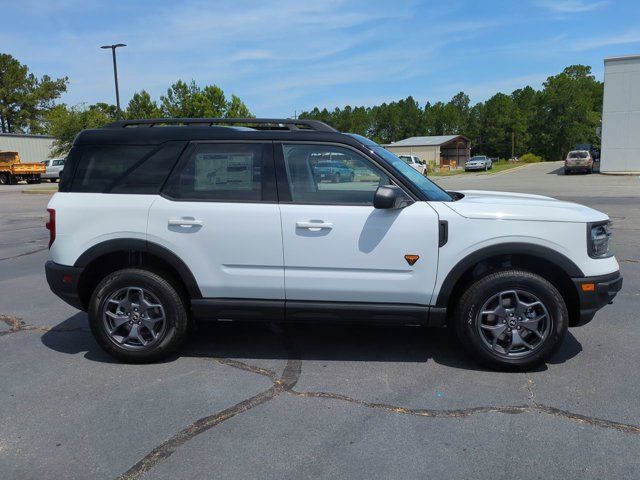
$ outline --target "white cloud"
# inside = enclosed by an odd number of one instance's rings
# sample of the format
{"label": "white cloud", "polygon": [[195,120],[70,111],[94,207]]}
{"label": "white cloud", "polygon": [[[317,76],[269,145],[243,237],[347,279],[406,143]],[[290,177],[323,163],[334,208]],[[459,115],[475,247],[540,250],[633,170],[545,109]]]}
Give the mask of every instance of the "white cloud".
{"label": "white cloud", "polygon": [[535,3],[541,7],[548,9],[556,13],[578,13],[592,11],[610,4],[608,0],[598,0],[594,1],[580,0],[539,0]]}
{"label": "white cloud", "polygon": [[581,51],[617,45],[623,45],[640,43],[640,32],[637,28],[626,32],[608,36],[588,39],[584,41],[574,43],[572,46],[573,50]]}

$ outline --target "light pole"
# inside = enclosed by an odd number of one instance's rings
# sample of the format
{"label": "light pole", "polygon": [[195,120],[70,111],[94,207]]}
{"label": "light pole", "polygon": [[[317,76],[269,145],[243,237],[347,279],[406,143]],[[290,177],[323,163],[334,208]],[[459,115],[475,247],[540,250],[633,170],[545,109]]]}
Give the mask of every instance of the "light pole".
{"label": "light pole", "polygon": [[121,110],[120,108],[120,104],[118,83],[118,79],[116,57],[116,48],[121,47],[125,47],[127,44],[118,43],[120,44],[106,45],[100,47],[103,49],[111,49],[112,51],[113,64],[115,85],[116,99],[117,113],[119,117]]}

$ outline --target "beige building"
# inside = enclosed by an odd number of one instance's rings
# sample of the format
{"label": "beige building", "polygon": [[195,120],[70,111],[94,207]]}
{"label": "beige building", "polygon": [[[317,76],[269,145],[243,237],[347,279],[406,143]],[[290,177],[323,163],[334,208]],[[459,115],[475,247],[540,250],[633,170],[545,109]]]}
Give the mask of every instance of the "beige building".
{"label": "beige building", "polygon": [[16,151],[20,156],[22,162],[27,163],[36,163],[51,158],[51,150],[54,141],[53,137],[42,135],[18,134],[0,133],[0,151]]}
{"label": "beige building", "polygon": [[461,135],[446,135],[444,136],[428,136],[412,137],[385,145],[385,148],[397,155],[415,155],[423,161],[427,163],[434,162],[438,165],[445,166],[453,166],[454,162],[458,166],[462,166],[469,159],[470,153],[470,142],[468,138]]}

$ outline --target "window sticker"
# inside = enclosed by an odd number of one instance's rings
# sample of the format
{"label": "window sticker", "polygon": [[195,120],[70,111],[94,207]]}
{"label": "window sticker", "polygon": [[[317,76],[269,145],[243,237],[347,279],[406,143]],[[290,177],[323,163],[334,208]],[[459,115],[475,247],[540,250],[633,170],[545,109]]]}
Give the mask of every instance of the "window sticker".
{"label": "window sticker", "polygon": [[247,153],[201,153],[196,155],[195,176],[195,184],[194,188],[196,191],[209,190],[224,190],[228,189],[237,190],[251,190],[253,178],[253,167],[254,161],[253,154]]}

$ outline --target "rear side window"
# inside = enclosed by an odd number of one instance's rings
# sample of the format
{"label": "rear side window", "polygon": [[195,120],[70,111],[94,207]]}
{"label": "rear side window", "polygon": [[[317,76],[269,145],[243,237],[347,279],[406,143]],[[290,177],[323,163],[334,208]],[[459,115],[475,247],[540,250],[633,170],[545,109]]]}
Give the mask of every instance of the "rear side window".
{"label": "rear side window", "polygon": [[187,200],[245,202],[256,202],[274,200],[270,192],[275,192],[275,180],[272,164],[272,145],[256,143],[230,144],[211,143],[200,143],[191,145],[190,150],[171,175],[163,191],[168,197],[178,200]]}
{"label": "rear side window", "polygon": [[151,152],[154,147],[150,146],[99,145],[80,147],[73,153],[81,155],[75,160],[77,164],[70,191],[77,192],[103,193],[113,186],[114,182]]}
{"label": "rear side window", "polygon": [[64,160],[60,160],[64,166],[60,187],[60,191],[95,193],[150,194],[158,193],[176,162],[187,142],[167,142],[160,146],[100,145],[73,147],[69,154],[66,164]]}

